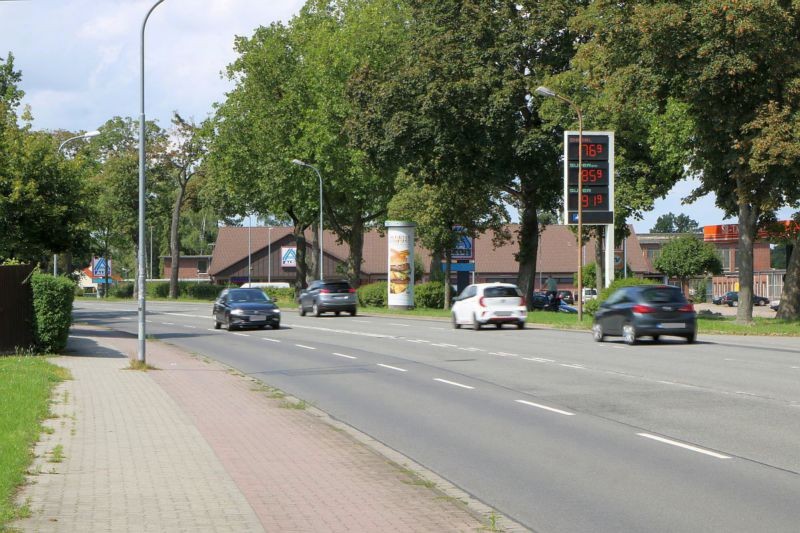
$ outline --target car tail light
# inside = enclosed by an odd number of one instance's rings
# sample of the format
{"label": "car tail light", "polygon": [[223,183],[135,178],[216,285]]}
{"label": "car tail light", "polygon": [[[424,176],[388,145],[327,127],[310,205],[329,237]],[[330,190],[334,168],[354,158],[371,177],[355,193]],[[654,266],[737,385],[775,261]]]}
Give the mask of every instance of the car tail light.
{"label": "car tail light", "polygon": [[636,304],[635,306],[634,304],[633,309],[632,309],[634,313],[643,314],[652,313],[656,312],[656,309],[648,305]]}
{"label": "car tail light", "polygon": [[348,293],[355,293],[356,291],[357,290],[353,288],[349,288],[348,291]]}
{"label": "car tail light", "polygon": [[521,296],[520,299],[520,306],[525,306],[526,304],[526,300],[524,296]]}
{"label": "car tail light", "polygon": [[325,294],[329,294],[332,292],[328,289],[322,289],[321,288],[320,293]]}
{"label": "car tail light", "polygon": [[478,302],[479,306],[484,307],[486,307],[485,302],[485,298],[483,297],[481,297]]}
{"label": "car tail light", "polygon": [[689,303],[687,303],[679,308],[678,311],[683,312],[694,312],[695,308],[694,310],[693,304]]}

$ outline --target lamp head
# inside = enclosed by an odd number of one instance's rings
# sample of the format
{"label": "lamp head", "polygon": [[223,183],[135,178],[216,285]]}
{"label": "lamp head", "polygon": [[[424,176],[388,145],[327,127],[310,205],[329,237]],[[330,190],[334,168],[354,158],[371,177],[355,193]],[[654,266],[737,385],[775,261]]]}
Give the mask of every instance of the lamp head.
{"label": "lamp head", "polygon": [[85,133],[83,136],[85,138],[89,138],[94,137],[100,135],[100,131],[96,130]]}
{"label": "lamp head", "polygon": [[556,93],[550,89],[546,87],[542,86],[540,86],[535,89],[535,93],[541,96],[548,97],[556,97]]}

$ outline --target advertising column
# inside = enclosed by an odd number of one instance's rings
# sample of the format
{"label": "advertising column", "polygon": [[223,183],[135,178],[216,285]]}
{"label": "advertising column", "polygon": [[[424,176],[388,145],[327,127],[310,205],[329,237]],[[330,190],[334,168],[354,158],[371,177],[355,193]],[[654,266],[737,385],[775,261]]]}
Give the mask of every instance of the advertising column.
{"label": "advertising column", "polygon": [[403,221],[386,221],[385,225],[388,229],[388,308],[397,308],[410,309],[414,307],[413,289],[414,283],[414,241],[415,223]]}

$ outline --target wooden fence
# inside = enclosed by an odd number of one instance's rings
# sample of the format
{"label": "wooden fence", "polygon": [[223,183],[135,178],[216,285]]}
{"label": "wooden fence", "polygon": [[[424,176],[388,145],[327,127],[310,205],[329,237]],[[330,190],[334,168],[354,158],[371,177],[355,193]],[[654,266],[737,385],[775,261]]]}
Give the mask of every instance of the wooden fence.
{"label": "wooden fence", "polygon": [[28,348],[34,344],[34,315],[32,289],[29,281],[29,277],[33,269],[33,265],[21,265],[19,266],[0,266],[0,353],[14,352],[16,348]]}

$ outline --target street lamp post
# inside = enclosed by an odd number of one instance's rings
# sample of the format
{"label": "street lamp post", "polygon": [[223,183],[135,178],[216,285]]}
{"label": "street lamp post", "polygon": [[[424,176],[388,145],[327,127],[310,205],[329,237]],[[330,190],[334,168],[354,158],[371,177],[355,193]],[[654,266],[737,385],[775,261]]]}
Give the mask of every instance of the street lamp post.
{"label": "street lamp post", "polygon": [[248,283],[249,285],[252,281],[251,277],[252,275],[251,249],[251,230],[252,224],[251,217],[249,214],[248,219]]}
{"label": "street lamp post", "polygon": [[[583,258],[582,251],[583,247],[582,234],[582,142],[582,116],[580,108],[572,101],[548,88],[543,86],[540,86],[535,89],[535,93],[541,96],[552,98],[556,98],[570,105],[576,112],[578,119],[579,128],[578,145],[578,191],[577,212],[578,218],[577,222],[578,228],[578,270],[577,274],[578,284],[578,320],[582,322],[583,314],[583,296],[582,292],[583,286],[582,272],[583,264]],[[564,165],[569,164],[565,160]]]}
{"label": "street lamp post", "polygon": [[[65,140],[59,145],[58,149],[58,153],[61,153],[63,147],[72,141],[80,139],[86,139],[94,137],[100,134],[100,132],[96,130],[79,135],[74,136]],[[53,276],[57,276],[57,262],[58,254],[53,254]]]}
{"label": "street lamp post", "polygon": [[268,283],[271,283],[272,258],[271,251],[271,235],[272,227],[270,226],[268,230]]}
{"label": "street lamp post", "polygon": [[150,15],[164,0],[157,0],[148,11],[142,23],[140,45],[140,106],[139,141],[139,175],[138,186],[139,190],[138,231],[137,283],[138,291],[138,351],[137,358],[140,363],[144,364],[146,360],[145,313],[146,300],[145,295],[146,290],[145,279],[145,241],[146,237],[145,218],[146,185],[145,172],[145,72],[144,68],[145,60],[145,27]]}
{"label": "street lamp post", "polygon": [[319,262],[319,279],[323,281],[323,182],[320,173],[316,167],[310,164],[304,162],[298,159],[294,159],[290,162],[294,164],[307,167],[313,169],[317,174],[319,181],[319,209],[320,213],[319,230],[320,253]]}

